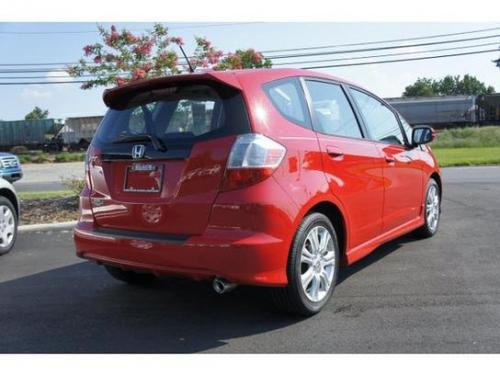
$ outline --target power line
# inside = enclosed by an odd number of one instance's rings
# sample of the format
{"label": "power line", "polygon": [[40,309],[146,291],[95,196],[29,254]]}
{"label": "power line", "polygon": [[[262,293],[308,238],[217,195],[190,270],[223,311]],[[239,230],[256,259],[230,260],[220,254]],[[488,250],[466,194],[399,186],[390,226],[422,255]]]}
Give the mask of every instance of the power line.
{"label": "power line", "polygon": [[[284,62],[275,64],[275,66],[294,65],[318,63],[323,63],[341,61],[361,60],[371,58],[388,57],[408,55],[422,54],[455,50],[460,50],[472,48],[476,48],[494,45],[498,45],[498,42],[490,42],[481,44],[464,46],[447,48],[434,49],[421,51],[415,51],[385,54],[368,55],[352,57],[347,57],[332,59],[310,60],[300,61]],[[50,76],[12,76],[4,77],[0,76],[0,79],[42,79],[65,78],[71,78],[66,75],[52,75]],[[30,73],[38,72],[38,70],[32,71],[18,70],[17,73],[21,72]],[[79,77],[94,77],[96,76],[89,73]],[[52,69],[47,71],[51,72],[56,71]],[[1,71],[0,74],[8,74]]]}
{"label": "power line", "polygon": [[84,83],[89,81],[87,80],[81,80],[77,81],[44,81],[36,82],[32,81],[28,82],[0,82],[0,86],[7,85],[35,85],[56,84],[65,84]]}
{"label": "power line", "polygon": [[[322,55],[341,54],[356,53],[368,51],[390,50],[394,49],[409,48],[422,46],[443,44],[460,42],[495,38],[500,37],[500,34],[472,38],[468,38],[452,40],[432,42],[414,44],[410,45],[402,45],[382,47],[361,49],[334,51],[315,53],[310,53],[278,56],[274,57],[268,57],[272,60],[277,59],[296,57],[305,57]],[[38,73],[61,72],[66,72],[66,68],[23,68],[17,69],[8,68],[6,69],[0,69],[0,74]],[[399,54],[387,54],[381,55],[343,58],[346,60],[375,57],[385,57]],[[303,62],[305,63],[322,62],[335,61],[337,60],[332,59],[330,60],[317,60],[309,62]],[[452,47],[455,48],[473,48],[470,46],[462,46],[460,47]],[[274,63],[277,65],[285,65],[285,63]],[[301,62],[293,62],[290,64],[298,64]],[[409,53],[401,53],[400,55],[407,54]],[[340,59],[336,61],[341,61]]]}
{"label": "power line", "polygon": [[283,59],[297,57],[301,57],[318,56],[336,54],[355,53],[372,51],[383,50],[402,49],[400,48],[416,47],[433,45],[453,43],[457,43],[461,42],[496,38],[500,36],[500,34],[495,35],[491,35],[471,38],[466,38],[449,40],[441,41],[420,43],[408,45],[402,45],[379,47],[345,50],[332,51],[320,52],[315,52],[283,55],[271,56],[265,56],[268,58],[273,59]]}
{"label": "power line", "polygon": [[[263,54],[267,53],[286,52],[293,51],[310,50],[332,48],[338,47],[355,46],[378,44],[409,41],[416,40],[431,39],[441,37],[478,33],[487,31],[500,30],[499,26],[494,28],[488,28],[455,33],[441,34],[407,38],[377,41],[362,42],[345,44],[332,45],[307,47],[286,49],[282,49],[262,51]],[[35,63],[1,63],[0,66],[8,67],[9,66],[46,66],[69,65],[75,65],[79,62],[51,62],[43,63],[37,62]],[[379,49],[386,49],[410,47],[416,45],[403,45],[405,46],[382,47]],[[349,50],[344,52],[347,53],[359,52],[359,50]],[[476,40],[474,37],[470,39],[462,39],[458,41]],[[444,41],[441,43],[452,43],[457,41]],[[216,24],[212,26],[224,26],[229,24],[220,25]],[[235,24],[247,24],[245,23],[232,23]],[[335,52],[336,53],[344,53],[343,51]],[[494,36],[489,36],[485,38],[496,37]],[[96,31],[87,31],[91,33]],[[248,22],[250,25],[252,22]],[[272,56],[270,58],[276,58]],[[281,57],[275,57],[277,58],[283,58]],[[372,49],[366,50],[371,51]]]}
{"label": "power line", "polygon": [[[0,31],[0,36],[1,34],[10,35],[40,35],[63,34],[91,34],[99,33],[99,30],[74,30],[58,31],[52,30],[54,31]],[[189,26],[178,26],[168,27],[169,30],[191,29],[211,27],[222,27],[242,25],[246,25],[262,23],[263,22],[235,22],[231,23],[225,23],[209,24]],[[128,29],[126,30],[137,32],[144,32],[146,29]]]}
{"label": "power line", "polygon": [[295,65],[302,64],[322,63],[340,61],[360,60],[370,58],[386,57],[407,55],[422,54],[434,52],[438,52],[456,50],[460,50],[495,45],[500,45],[500,40],[499,42],[495,42],[473,45],[456,47],[433,49],[429,50],[417,51],[401,52],[389,54],[381,54],[361,56],[351,57],[345,57],[333,59],[309,60],[299,61],[285,62],[273,64],[273,66]]}
{"label": "power line", "polygon": [[267,53],[286,52],[306,50],[324,49],[331,48],[353,46],[358,46],[367,45],[388,43],[409,41],[429,39],[451,36],[463,35],[498,30],[500,29],[500,27],[496,27],[494,28],[490,28],[474,30],[462,32],[443,34],[438,34],[425,36],[396,39],[377,41],[360,42],[354,43],[331,45],[327,45],[311,47],[305,47],[285,49],[272,50],[262,51],[262,53]]}
{"label": "power line", "polygon": [[338,67],[356,66],[365,65],[377,64],[390,63],[412,61],[441,58],[460,56],[468,55],[481,54],[493,52],[498,52],[498,49],[489,49],[491,50],[486,50],[470,52],[459,53],[453,54],[441,55],[422,57],[403,59],[389,60],[385,60],[369,62],[365,62],[349,64],[341,64],[322,66],[303,67],[302,69],[318,69]]}
{"label": "power line", "polygon": [[[498,49],[492,49],[486,50],[451,54],[439,55],[423,57],[411,58],[405,59],[387,60],[383,60],[372,62],[366,62],[347,64],[343,64],[315,66],[301,68],[306,70],[311,69],[319,69],[339,67],[356,66],[377,64],[402,62],[422,60],[435,59],[440,58],[455,57],[459,56],[481,54],[494,52],[498,52]],[[0,86],[5,85],[26,85],[61,84],[84,83],[89,81],[87,80],[79,80],[77,81],[40,81],[18,82],[0,82]]]}

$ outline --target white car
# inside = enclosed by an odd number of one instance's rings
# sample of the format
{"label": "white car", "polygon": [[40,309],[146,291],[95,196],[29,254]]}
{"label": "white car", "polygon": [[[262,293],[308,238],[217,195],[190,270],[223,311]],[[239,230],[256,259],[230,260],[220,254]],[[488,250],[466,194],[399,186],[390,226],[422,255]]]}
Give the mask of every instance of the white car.
{"label": "white car", "polygon": [[15,188],[9,182],[2,178],[0,178],[0,255],[6,254],[8,252],[12,249],[15,243],[17,235],[17,229],[18,225],[20,208],[19,207],[19,200],[16,194]]}

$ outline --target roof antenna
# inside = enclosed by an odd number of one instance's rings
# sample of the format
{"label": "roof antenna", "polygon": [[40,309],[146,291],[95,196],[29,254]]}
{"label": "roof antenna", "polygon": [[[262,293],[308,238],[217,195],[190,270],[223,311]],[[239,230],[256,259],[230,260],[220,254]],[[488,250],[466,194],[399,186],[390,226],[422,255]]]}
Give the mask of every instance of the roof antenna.
{"label": "roof antenna", "polygon": [[183,55],[187,62],[189,69],[190,73],[193,73],[194,71],[194,70],[184,50],[180,44],[179,43],[179,47]]}

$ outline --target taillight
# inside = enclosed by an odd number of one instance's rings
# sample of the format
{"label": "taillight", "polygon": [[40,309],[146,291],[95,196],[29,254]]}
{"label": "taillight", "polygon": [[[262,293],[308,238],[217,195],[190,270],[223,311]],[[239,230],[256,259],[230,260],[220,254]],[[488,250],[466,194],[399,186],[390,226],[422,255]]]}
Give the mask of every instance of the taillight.
{"label": "taillight", "polygon": [[85,158],[85,181],[86,185],[90,190],[92,186],[91,184],[90,169],[90,167],[96,165],[100,165],[100,150],[94,147],[90,146],[89,146],[86,153]]}
{"label": "taillight", "polygon": [[222,186],[222,191],[236,189],[251,185],[261,181],[272,175],[274,171],[280,164],[286,153],[286,147],[263,135],[250,133],[250,134],[239,135],[232,147],[227,164],[224,178]]}

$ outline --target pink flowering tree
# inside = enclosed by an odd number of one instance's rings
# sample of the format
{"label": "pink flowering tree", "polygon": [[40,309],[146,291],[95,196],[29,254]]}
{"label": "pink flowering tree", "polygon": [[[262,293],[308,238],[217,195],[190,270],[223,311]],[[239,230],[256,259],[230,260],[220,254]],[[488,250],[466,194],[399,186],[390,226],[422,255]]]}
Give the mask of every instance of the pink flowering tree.
{"label": "pink flowering tree", "polygon": [[[160,24],[155,24],[152,30],[137,36],[125,29],[120,31],[113,25],[109,31],[101,26],[97,27],[104,42],[87,45],[83,48],[84,55],[76,65],[68,67],[68,74],[73,77],[87,78],[80,88],[85,89],[102,86],[122,85],[129,82],[167,75],[178,74],[184,71],[189,71],[189,66],[184,57],[184,43],[183,38],[169,35],[167,27]],[[205,38],[195,37],[196,47],[192,56],[188,56],[189,64],[193,70],[200,69],[228,70],[233,69],[245,69],[271,67],[271,61],[258,52],[252,49],[240,49],[231,53],[225,53],[214,46]]]}

